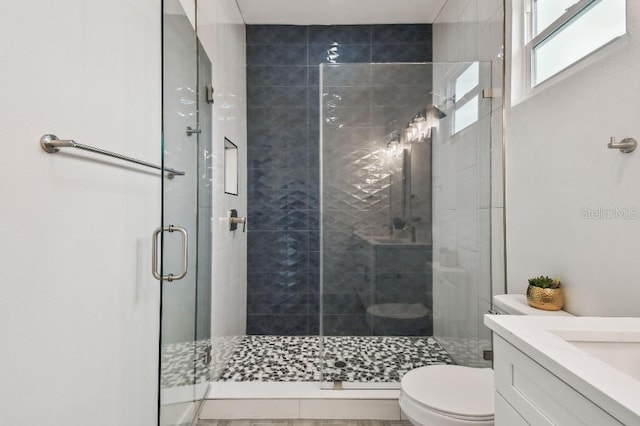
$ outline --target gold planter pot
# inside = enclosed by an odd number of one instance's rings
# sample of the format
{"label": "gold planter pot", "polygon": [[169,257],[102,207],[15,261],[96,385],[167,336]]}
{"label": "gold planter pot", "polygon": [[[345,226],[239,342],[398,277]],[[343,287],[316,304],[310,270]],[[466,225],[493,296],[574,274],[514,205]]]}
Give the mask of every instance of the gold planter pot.
{"label": "gold planter pot", "polygon": [[564,301],[563,291],[560,287],[555,289],[549,288],[542,288],[529,285],[526,293],[528,304],[534,308],[551,311],[556,311],[562,308]]}

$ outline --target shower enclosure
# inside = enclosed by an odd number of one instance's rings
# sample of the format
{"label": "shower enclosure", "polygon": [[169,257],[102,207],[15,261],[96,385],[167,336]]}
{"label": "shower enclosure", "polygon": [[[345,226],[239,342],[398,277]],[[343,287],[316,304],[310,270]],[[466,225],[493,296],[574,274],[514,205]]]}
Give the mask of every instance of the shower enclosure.
{"label": "shower enclosure", "polygon": [[[161,241],[162,308],[160,394],[160,424],[173,425],[190,422],[211,381],[313,381],[325,387],[396,388],[406,370],[435,363],[454,363],[473,366],[486,365],[481,350],[490,348],[490,333],[481,324],[481,317],[490,305],[490,147],[491,99],[484,97],[484,89],[492,88],[490,63],[400,63],[324,64],[320,66],[318,106],[320,110],[320,259],[301,251],[297,241],[286,234],[298,226],[264,230],[273,238],[249,251],[280,270],[258,271],[267,302],[275,300],[269,292],[286,282],[276,278],[299,271],[311,288],[311,272],[320,269],[320,288],[308,294],[293,294],[310,319],[304,336],[244,336],[229,358],[211,365],[211,267],[212,167],[220,167],[211,154],[211,105],[206,102],[212,66],[198,40],[196,2],[166,0],[164,4],[163,51],[163,165],[186,171],[186,175],[163,178],[163,211]],[[250,153],[256,166],[269,161],[279,166],[272,176],[270,168],[254,167],[254,176],[274,194],[298,205],[300,179],[279,170],[285,163],[314,182],[307,168],[316,146],[315,127],[296,120],[284,162],[283,153],[263,148]],[[275,223],[281,210],[266,210],[249,217],[249,231],[254,224]],[[277,115],[251,115],[266,133]],[[312,218],[307,223],[302,251],[312,246]],[[315,125],[317,109],[307,108],[307,98],[299,108]],[[265,304],[270,309],[290,310],[289,298],[280,303]],[[287,270],[294,255],[302,259],[300,270]],[[185,258],[188,254],[186,276],[178,280]],[[298,164],[301,152],[309,161]],[[272,107],[260,104],[261,112]],[[181,239],[183,228],[189,240]]]}
{"label": "shower enclosure", "polygon": [[405,371],[430,363],[454,363],[479,366],[483,364],[481,349],[489,345],[490,337],[480,321],[485,302],[490,300],[490,141],[491,100],[483,97],[483,89],[492,87],[490,63],[369,64],[323,64],[320,71],[321,93],[321,362],[323,386],[396,387]]}
{"label": "shower enclosure", "polygon": [[159,425],[172,425],[189,423],[194,416],[209,384],[209,363],[211,355],[210,331],[211,317],[211,142],[211,105],[206,102],[206,87],[211,85],[211,64],[199,41],[195,30],[197,17],[195,2],[184,2],[176,0],[164,0],[163,5],[163,128],[162,165],[186,171],[184,176],[164,176],[162,182],[162,220],[160,238],[161,307]]}

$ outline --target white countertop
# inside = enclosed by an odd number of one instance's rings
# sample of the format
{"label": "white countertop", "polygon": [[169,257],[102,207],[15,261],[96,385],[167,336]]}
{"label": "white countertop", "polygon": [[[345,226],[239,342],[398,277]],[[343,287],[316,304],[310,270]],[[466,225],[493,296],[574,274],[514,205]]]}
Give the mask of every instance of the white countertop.
{"label": "white countertop", "polygon": [[504,294],[502,295],[497,295],[493,296],[493,303],[494,307],[504,312],[525,315],[554,316],[572,316],[571,314],[562,310],[558,311],[548,311],[531,307],[527,301],[526,295],[522,294]]}
{"label": "white countertop", "polygon": [[606,341],[613,336],[612,341],[640,342],[640,318],[604,317],[536,316],[485,315],[484,322],[490,329],[575,389],[618,420],[625,424],[640,424],[640,381],[597,357],[582,350],[565,340]]}

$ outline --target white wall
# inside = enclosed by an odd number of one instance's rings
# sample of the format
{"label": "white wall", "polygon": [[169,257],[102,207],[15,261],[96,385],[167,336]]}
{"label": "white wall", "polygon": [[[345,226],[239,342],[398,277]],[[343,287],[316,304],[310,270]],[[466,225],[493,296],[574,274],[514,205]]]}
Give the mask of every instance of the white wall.
{"label": "white wall", "polygon": [[[483,325],[482,317],[490,308],[492,294],[504,293],[502,165],[502,100],[500,93],[502,82],[503,5],[501,0],[447,0],[435,21],[433,28],[433,62],[491,62],[492,83],[481,83],[482,88],[495,88],[497,96],[490,100],[490,113],[481,107],[478,121],[452,137],[445,129],[452,117],[443,119],[433,147],[434,175],[434,332],[457,362],[470,365],[486,365],[482,359],[482,350],[490,349],[490,331]],[[452,84],[449,68],[436,65],[434,69],[434,87],[436,92]],[[444,99],[434,96],[434,104],[448,105]]]}
{"label": "white wall", "polygon": [[156,424],[159,286],[150,273],[150,235],[160,221],[160,174],[77,151],[52,155],[44,153],[37,144],[41,135],[47,132],[156,163],[160,162],[160,0],[92,2],[66,0],[55,2],[4,2],[0,19],[0,127],[2,131],[0,237],[0,269],[2,273],[0,308],[0,425],[152,425]]}
{"label": "white wall", "polygon": [[640,209],[640,152],[625,154],[605,148],[610,136],[640,138],[640,104],[638,100],[640,85],[636,70],[640,62],[640,3],[628,0],[628,35],[605,50],[598,60],[565,78],[530,98],[507,110],[507,248],[509,292],[524,293],[528,278],[542,274],[561,277],[566,291],[566,310],[577,315],[640,316],[640,298],[638,250],[640,239],[640,219],[582,219],[582,209]]}
{"label": "white wall", "polygon": [[[213,106],[213,147],[212,158],[214,170],[213,181],[213,211],[212,224],[213,238],[212,281],[212,326],[213,348],[218,357],[225,357],[220,351],[226,352],[234,346],[223,343],[229,339],[234,340],[234,336],[244,335],[246,331],[246,235],[240,227],[234,232],[228,231],[227,211],[235,207],[240,216],[247,216],[247,187],[246,82],[245,25],[234,0],[217,0],[208,2],[200,2],[198,6],[198,31],[199,37],[213,65],[213,84],[215,91],[215,102]],[[239,195],[235,196],[223,193],[223,167],[224,137],[230,139],[239,148]]]}

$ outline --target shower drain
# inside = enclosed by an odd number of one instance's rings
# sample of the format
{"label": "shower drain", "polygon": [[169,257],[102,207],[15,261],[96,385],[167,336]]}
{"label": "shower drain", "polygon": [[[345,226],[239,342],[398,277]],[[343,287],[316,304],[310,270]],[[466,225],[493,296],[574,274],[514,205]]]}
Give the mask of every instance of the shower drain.
{"label": "shower drain", "polygon": [[339,368],[343,368],[347,366],[347,363],[345,361],[339,360],[334,363],[334,367]]}

